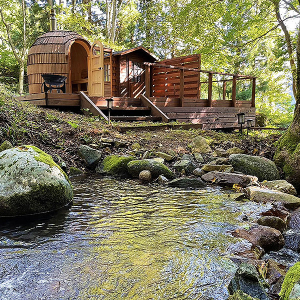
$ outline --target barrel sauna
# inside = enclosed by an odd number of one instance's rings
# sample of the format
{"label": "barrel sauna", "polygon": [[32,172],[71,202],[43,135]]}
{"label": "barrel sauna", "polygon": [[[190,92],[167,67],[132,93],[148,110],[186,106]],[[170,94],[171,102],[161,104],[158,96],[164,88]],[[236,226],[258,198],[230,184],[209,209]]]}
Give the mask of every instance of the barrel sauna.
{"label": "barrel sauna", "polygon": [[75,92],[81,90],[87,90],[88,76],[88,55],[91,47],[89,42],[80,35],[74,32],[70,31],[55,30],[46,33],[39,37],[32,46],[29,51],[27,65],[27,69],[29,88],[29,93],[32,94],[41,93],[41,88],[43,81],[41,74],[50,74],[66,76],[66,92],[69,93]]}

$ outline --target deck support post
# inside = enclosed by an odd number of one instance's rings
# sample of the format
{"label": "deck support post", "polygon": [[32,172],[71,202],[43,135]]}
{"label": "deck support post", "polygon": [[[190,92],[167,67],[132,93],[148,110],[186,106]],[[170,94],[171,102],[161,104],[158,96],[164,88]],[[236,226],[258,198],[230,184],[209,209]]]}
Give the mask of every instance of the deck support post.
{"label": "deck support post", "polygon": [[212,107],[212,83],[213,75],[214,74],[210,73],[208,75],[208,106],[211,107]]}
{"label": "deck support post", "polygon": [[252,100],[251,107],[255,107],[255,96],[256,84],[256,80],[255,76],[252,80]]}
{"label": "deck support post", "polygon": [[184,91],[184,70],[182,69],[180,69],[180,92],[179,96],[180,100],[179,106],[182,107],[183,107]]}
{"label": "deck support post", "polygon": [[150,65],[145,65],[145,96],[148,98],[152,97],[151,96],[151,74],[150,69],[151,71],[150,67],[151,69]]}
{"label": "deck support post", "polygon": [[237,76],[233,76],[232,89],[232,103],[233,107],[236,107],[236,90]]}
{"label": "deck support post", "polygon": [[226,98],[226,81],[223,81],[223,99],[225,102]]}

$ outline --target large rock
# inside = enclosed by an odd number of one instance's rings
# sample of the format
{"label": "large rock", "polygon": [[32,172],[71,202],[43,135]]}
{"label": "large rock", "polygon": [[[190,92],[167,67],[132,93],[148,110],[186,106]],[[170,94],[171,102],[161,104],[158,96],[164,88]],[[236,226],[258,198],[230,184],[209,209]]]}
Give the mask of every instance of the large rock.
{"label": "large rock", "polygon": [[261,247],[267,252],[273,250],[277,250],[281,249],[284,245],[284,240],[283,236],[279,230],[270,227],[258,225],[254,225],[248,230],[241,228],[242,229],[237,229],[233,232],[233,236],[243,238],[247,240],[253,244]]}
{"label": "large rock", "polygon": [[108,155],[110,156],[106,156],[102,162],[98,164],[98,165],[95,170],[97,173],[110,175],[115,176],[124,177],[128,176],[128,171],[127,167],[128,163],[134,159],[134,157],[130,156],[129,156],[128,156]]}
{"label": "large rock", "polygon": [[[239,267],[230,283],[228,287],[229,293],[232,295],[236,293],[237,291],[241,291],[245,294],[250,296],[256,299],[265,300],[270,300],[266,293],[260,281],[260,277],[254,265],[242,263]],[[246,298],[239,298],[241,299],[250,299],[246,297]]]}
{"label": "large rock", "polygon": [[291,299],[295,300],[300,299],[300,262],[297,262],[296,264],[289,269],[285,277],[280,294],[280,299],[285,300]]}
{"label": "large rock", "polygon": [[202,166],[202,170],[206,172],[218,171],[220,172],[224,171],[229,168],[233,166],[229,165],[220,165],[210,164],[206,164]]}
{"label": "large rock", "polygon": [[274,181],[269,181],[263,182],[263,185],[266,187],[270,189],[277,190],[286,193],[296,196],[297,194],[295,187],[291,184],[285,180],[272,180]]}
{"label": "large rock", "polygon": [[175,179],[169,182],[168,185],[171,187],[188,188],[203,188],[206,184],[200,179],[196,178],[180,177],[182,178]]}
{"label": "large rock", "polygon": [[296,197],[292,195],[280,192],[281,191],[271,190],[254,186],[250,186],[246,188],[247,194],[249,195],[249,199],[252,201],[259,202],[275,202],[282,203],[286,208],[290,209],[294,209],[300,206],[300,198]]}
{"label": "large rock", "polygon": [[274,162],[264,157],[252,156],[244,154],[233,154],[229,156],[229,163],[233,166],[235,171],[241,172],[248,175],[252,175],[258,177],[258,181],[271,180],[276,180],[280,178],[279,173]]}
{"label": "large rock", "polygon": [[292,250],[298,252],[299,254],[300,250],[300,232],[296,231],[294,231],[291,229],[284,233],[285,243],[285,247]]}
{"label": "large rock", "polygon": [[34,146],[23,146],[5,150],[0,153],[0,216],[12,216],[34,214],[42,213],[55,210],[65,206],[71,202],[73,197],[72,187],[66,175],[58,165],[53,161],[52,157]]}
{"label": "large rock", "polygon": [[79,149],[78,150],[79,155],[85,160],[89,168],[95,168],[99,161],[100,161],[102,154],[102,152],[96,149],[94,149],[86,145],[80,145]]}
{"label": "large rock", "polygon": [[184,171],[185,174],[190,174],[196,169],[196,165],[190,160],[184,159],[186,160],[182,160],[175,162],[173,166],[176,171],[180,172]]}
{"label": "large rock", "polygon": [[207,142],[206,139],[200,136],[197,136],[192,142],[189,146],[192,150],[192,153],[205,153],[203,154],[208,153],[212,151],[211,148]]}
{"label": "large rock", "polygon": [[159,175],[163,175],[169,179],[171,179],[175,178],[175,176],[168,167],[163,164],[158,162],[151,159],[145,159],[143,160],[134,160],[129,162],[127,166],[128,170],[128,171],[133,177],[137,178],[139,177],[139,173],[144,170],[149,170],[151,173],[153,178],[157,178]]}
{"label": "large rock", "polygon": [[276,229],[282,232],[286,229],[286,223],[281,218],[274,216],[262,216],[262,217],[258,219],[257,223],[260,225],[264,226],[268,226]]}
{"label": "large rock", "polygon": [[295,230],[300,232],[300,209],[298,208],[297,210],[291,213],[290,219],[288,224],[291,229]]}
{"label": "large rock", "polygon": [[214,183],[229,185],[237,184],[243,187],[246,187],[251,181],[253,177],[246,175],[233,173],[221,172],[213,171],[202,175],[203,176],[201,178],[205,181],[209,182]]}

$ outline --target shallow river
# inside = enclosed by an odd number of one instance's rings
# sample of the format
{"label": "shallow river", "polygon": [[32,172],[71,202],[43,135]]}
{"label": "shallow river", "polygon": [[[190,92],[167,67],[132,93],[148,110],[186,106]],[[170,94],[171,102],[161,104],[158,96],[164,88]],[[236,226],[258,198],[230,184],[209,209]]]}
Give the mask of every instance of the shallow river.
{"label": "shallow river", "polygon": [[75,197],[73,206],[52,215],[21,221],[0,221],[0,299],[105,299],[109,300],[128,299],[224,299],[228,297],[227,286],[237,267],[230,260],[226,250],[236,239],[230,236],[229,232],[239,225],[243,225],[241,215],[246,213],[250,218],[263,208],[251,202],[238,202],[231,200],[227,192],[219,188],[184,191],[179,189],[140,185],[133,181],[118,181],[107,178],[92,178],[88,179],[73,179]]}

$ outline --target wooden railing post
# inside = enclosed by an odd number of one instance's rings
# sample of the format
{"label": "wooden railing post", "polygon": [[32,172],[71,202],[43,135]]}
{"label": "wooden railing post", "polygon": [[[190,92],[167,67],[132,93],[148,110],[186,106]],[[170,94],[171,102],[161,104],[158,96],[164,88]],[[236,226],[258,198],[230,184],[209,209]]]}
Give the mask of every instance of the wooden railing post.
{"label": "wooden railing post", "polygon": [[184,70],[182,69],[180,69],[180,91],[179,95],[180,101],[180,107],[184,106],[183,105],[184,97]]}
{"label": "wooden railing post", "polygon": [[237,78],[234,74],[233,78],[232,87],[232,101],[233,107],[236,107],[236,80]]}
{"label": "wooden railing post", "polygon": [[223,81],[223,100],[226,100],[226,81]]}
{"label": "wooden railing post", "polygon": [[255,76],[252,80],[252,100],[251,107],[255,107],[255,96],[256,84],[256,80]]}
{"label": "wooden railing post", "polygon": [[151,82],[150,67],[151,66],[147,65],[145,67],[145,95],[147,98],[151,97]]}
{"label": "wooden railing post", "polygon": [[208,106],[211,107],[212,107],[212,84],[213,74],[211,73],[209,73],[208,78]]}

